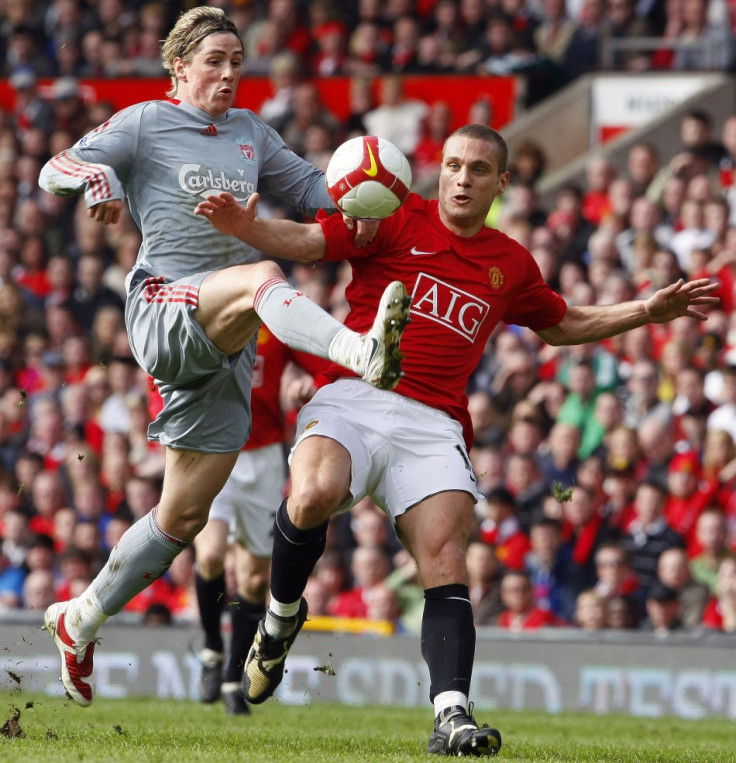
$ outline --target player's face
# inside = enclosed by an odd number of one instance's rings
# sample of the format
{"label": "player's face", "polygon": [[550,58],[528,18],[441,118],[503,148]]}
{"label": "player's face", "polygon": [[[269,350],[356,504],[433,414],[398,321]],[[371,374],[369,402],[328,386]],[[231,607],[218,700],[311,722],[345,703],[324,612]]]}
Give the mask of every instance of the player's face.
{"label": "player's face", "polygon": [[223,116],[233,103],[240,78],[243,59],[243,47],[238,37],[228,32],[214,33],[204,38],[191,57],[186,60],[179,58],[174,59],[175,72],[179,80],[178,98],[182,101],[198,108],[215,117]]}
{"label": "player's face", "polygon": [[497,153],[493,145],[484,140],[462,136],[456,136],[448,139],[445,148],[439,182],[439,207],[441,219],[449,229],[461,236],[472,236],[481,229],[495,197],[505,189],[509,179],[509,171],[500,172]]}

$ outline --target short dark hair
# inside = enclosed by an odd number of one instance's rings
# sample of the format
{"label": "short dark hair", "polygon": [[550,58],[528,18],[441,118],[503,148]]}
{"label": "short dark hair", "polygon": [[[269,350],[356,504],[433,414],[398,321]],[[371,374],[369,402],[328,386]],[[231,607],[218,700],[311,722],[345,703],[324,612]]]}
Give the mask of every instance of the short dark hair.
{"label": "short dark hair", "polygon": [[465,137],[478,140],[482,140],[492,145],[496,150],[499,162],[499,172],[506,172],[508,161],[508,147],[503,137],[494,129],[488,126],[480,124],[467,124],[457,129],[450,135],[448,139],[454,137]]}

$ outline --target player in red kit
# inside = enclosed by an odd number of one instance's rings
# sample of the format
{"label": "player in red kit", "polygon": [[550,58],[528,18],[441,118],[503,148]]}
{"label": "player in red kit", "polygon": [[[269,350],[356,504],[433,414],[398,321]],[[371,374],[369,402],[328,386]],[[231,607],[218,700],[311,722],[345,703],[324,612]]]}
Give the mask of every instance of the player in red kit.
{"label": "player in red kit", "polygon": [[403,282],[411,296],[411,319],[401,342],[404,375],[394,392],[379,391],[333,366],[329,372],[330,380],[300,412],[291,460],[291,494],[278,510],[275,522],[270,604],[247,659],[244,686],[249,702],[259,702],[271,695],[282,679],[286,655],[306,617],[307,607],[302,595],[308,576],[324,548],[327,519],[333,514],[347,509],[368,494],[393,520],[398,535],[416,561],[425,596],[421,641],[422,654],[428,666],[436,721],[427,752],[449,755],[494,755],[502,745],[499,731],[476,724],[468,703],[476,634],[467,583],[465,551],[479,492],[467,451],[473,442],[464,389],[493,329],[500,321],[528,326],[552,346],[597,341],[650,322],[660,323],[685,315],[704,321],[707,315],[697,308],[717,303],[709,280],[673,284],[645,300],[607,306],[570,307],[547,285],[529,252],[508,237],[483,225],[492,202],[508,186],[507,147],[501,135],[484,125],[468,125],[454,132],[445,142],[437,200],[427,201],[413,195],[393,216],[383,221],[372,244],[359,251],[329,218],[310,225],[256,218],[253,197],[244,208],[228,195],[210,196],[195,209],[221,231],[235,235],[273,256],[288,250],[304,261],[349,259],[354,276],[345,293],[351,308],[345,324],[357,330],[369,320],[369,306],[382,287],[392,279]]}

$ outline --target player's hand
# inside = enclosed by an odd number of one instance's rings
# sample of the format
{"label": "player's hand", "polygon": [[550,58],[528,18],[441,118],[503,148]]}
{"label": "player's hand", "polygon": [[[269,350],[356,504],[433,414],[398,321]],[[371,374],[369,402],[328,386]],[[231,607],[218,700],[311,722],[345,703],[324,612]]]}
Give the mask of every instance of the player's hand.
{"label": "player's hand", "polygon": [[678,317],[687,316],[702,321],[707,320],[707,313],[696,309],[696,306],[716,305],[720,302],[719,298],[710,295],[719,288],[719,284],[711,281],[707,278],[692,281],[685,283],[683,279],[679,279],[676,283],[659,290],[645,301],[645,307],[651,323],[662,323],[670,321]]}
{"label": "player's hand", "polygon": [[255,192],[251,194],[245,205],[241,205],[230,193],[224,192],[217,195],[209,195],[195,207],[194,214],[205,217],[216,229],[225,234],[237,236],[251,228],[256,217],[256,206],[259,199],[259,194]]}
{"label": "player's hand", "polygon": [[122,210],[122,201],[114,198],[113,200],[105,201],[88,208],[88,216],[93,219],[104,224],[114,224],[119,221]]}
{"label": "player's hand", "polygon": [[305,374],[290,381],[283,392],[284,403],[287,408],[297,408],[310,400],[316,392],[312,377]]}
{"label": "player's hand", "polygon": [[371,243],[377,234],[379,228],[380,220],[361,220],[353,218],[343,213],[343,220],[348,230],[356,230],[354,237],[354,243],[358,248],[363,247]]}

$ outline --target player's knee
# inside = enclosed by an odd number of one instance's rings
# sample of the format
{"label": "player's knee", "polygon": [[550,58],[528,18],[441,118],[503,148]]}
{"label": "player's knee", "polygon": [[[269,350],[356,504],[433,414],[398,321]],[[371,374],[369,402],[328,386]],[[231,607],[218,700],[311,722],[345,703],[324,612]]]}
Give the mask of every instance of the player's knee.
{"label": "player's knee", "polygon": [[269,584],[268,574],[258,572],[254,572],[238,582],[238,594],[245,599],[254,603],[262,603],[266,601]]}
{"label": "player's knee", "polygon": [[217,554],[218,549],[210,548],[203,549],[197,545],[196,554],[196,559],[197,569],[200,575],[206,579],[213,579],[221,574],[224,570],[224,554]]}
{"label": "player's knee", "polygon": [[289,516],[294,524],[301,529],[307,529],[318,526],[330,517],[342,504],[347,496],[335,483],[315,481],[311,483],[302,485],[299,489],[292,488],[288,505]]}
{"label": "player's knee", "polygon": [[253,281],[254,292],[261,284],[276,278],[285,278],[283,271],[274,261],[264,260],[249,267],[249,276]]}

